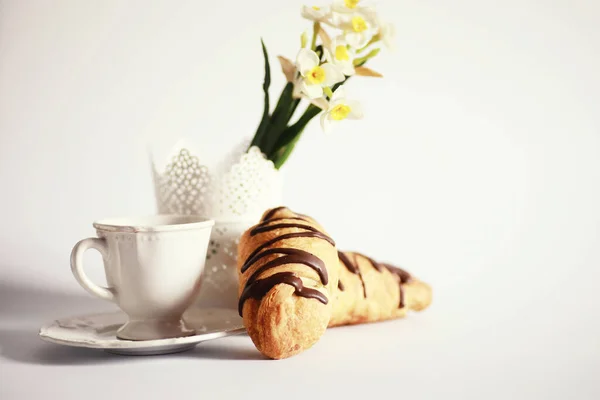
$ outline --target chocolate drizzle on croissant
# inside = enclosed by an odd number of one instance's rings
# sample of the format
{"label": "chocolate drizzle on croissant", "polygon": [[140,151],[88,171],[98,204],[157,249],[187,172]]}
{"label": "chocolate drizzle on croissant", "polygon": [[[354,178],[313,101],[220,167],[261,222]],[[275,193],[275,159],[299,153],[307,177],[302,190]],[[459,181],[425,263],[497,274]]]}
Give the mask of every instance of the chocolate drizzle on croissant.
{"label": "chocolate drizzle on croissant", "polygon": [[319,230],[309,225],[302,224],[288,223],[282,223],[278,224],[268,225],[271,221],[266,221],[253,228],[250,233],[250,236],[254,236],[257,234],[283,228],[300,228],[309,230],[313,232],[319,232]]}
{"label": "chocolate drizzle on croissant", "polygon": [[260,299],[263,297],[275,286],[282,283],[290,285],[295,288],[295,294],[302,297],[317,299],[319,301],[324,304],[328,303],[327,297],[319,291],[315,289],[304,287],[301,279],[291,272],[280,272],[266,278],[255,281],[251,284],[246,286],[240,297],[239,306],[238,310],[241,317],[244,302],[249,298]]}
{"label": "chocolate drizzle on croissant", "polygon": [[287,207],[284,206],[280,206],[272,209],[264,215],[263,219],[260,221],[262,222],[266,221],[271,220],[274,215],[278,212],[287,208]]}
{"label": "chocolate drizzle on croissant", "polygon": [[380,264],[395,276],[396,276],[399,284],[400,290],[399,308],[404,307],[404,291],[402,285],[411,281],[411,275],[406,271],[400,268],[396,267],[386,264]]}
{"label": "chocolate drizzle on croissant", "polygon": [[[404,291],[402,285],[411,281],[411,276],[408,272],[400,268],[388,264],[380,263],[360,253],[354,253],[355,260],[354,264],[345,253],[339,251],[338,254],[340,261],[351,273],[355,274],[360,278],[363,288],[363,294],[365,299],[367,297],[367,293],[365,283],[361,274],[356,257],[360,256],[364,258],[379,272],[381,272],[385,269],[395,276],[397,279],[399,286],[400,293],[399,308],[404,307]],[[343,283],[341,290],[343,290]]]}
{"label": "chocolate drizzle on croissant", "polygon": [[339,251],[338,252],[338,256],[342,264],[352,273],[358,276],[362,284],[364,298],[366,298],[367,297],[365,284],[363,279],[359,268],[357,263],[352,263],[352,261],[343,252]]}
{"label": "chocolate drizzle on croissant", "polygon": [[318,232],[306,231],[308,232],[300,232],[284,234],[280,236],[274,238],[266,242],[254,250],[250,255],[245,263],[246,265],[249,260],[256,256],[259,252],[272,245],[280,241],[287,239],[297,238],[304,237],[311,237],[318,238],[324,240],[328,242],[332,245],[336,245],[335,244],[332,239],[322,233]]}
{"label": "chocolate drizzle on croissant", "polygon": [[290,263],[298,263],[306,265],[315,270],[319,275],[322,282],[326,285],[328,282],[328,275],[327,270],[322,260],[310,253],[303,250],[291,248],[275,248],[271,249],[268,249],[248,260],[241,268],[241,272],[243,273],[259,259],[272,254],[283,254],[287,255],[268,262],[254,272],[248,280],[249,282],[254,281],[259,274],[271,268],[273,268]]}
{"label": "chocolate drizzle on croissant", "polygon": [[248,298],[260,299],[266,295],[270,289],[279,284],[283,283],[294,287],[296,295],[303,297],[316,299],[324,304],[328,304],[328,298],[318,290],[304,287],[302,279],[291,272],[284,272],[276,273],[266,278],[258,279],[261,274],[270,269],[287,264],[304,264],[317,272],[323,285],[327,285],[329,280],[326,266],[322,260],[309,252],[300,249],[286,248],[266,248],[282,240],[301,237],[312,237],[324,240],[335,246],[335,242],[331,238],[312,226],[300,223],[271,223],[283,220],[301,220],[309,223],[306,216],[298,214],[294,217],[284,218],[273,218],[277,212],[286,207],[278,207],[266,214],[259,224],[250,231],[250,237],[258,234],[284,228],[297,228],[307,230],[302,232],[286,233],[269,240],[257,248],[248,256],[240,270],[244,274],[250,267],[266,256],[277,254],[281,256],[262,265],[248,278],[239,299],[238,310],[241,316],[244,303]]}

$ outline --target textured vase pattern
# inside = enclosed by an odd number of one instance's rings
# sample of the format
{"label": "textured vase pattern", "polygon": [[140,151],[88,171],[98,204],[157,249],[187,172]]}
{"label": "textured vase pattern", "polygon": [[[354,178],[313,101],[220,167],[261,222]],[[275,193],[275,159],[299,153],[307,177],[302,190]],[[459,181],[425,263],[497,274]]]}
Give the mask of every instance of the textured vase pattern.
{"label": "textured vase pattern", "polygon": [[248,143],[244,142],[237,146],[227,155],[210,165],[203,164],[201,155],[184,146],[173,147],[171,154],[161,168],[153,159],[152,167],[158,212],[162,214],[193,214],[206,216],[216,221],[211,236],[202,286],[197,303],[202,306],[235,308],[237,304],[237,288],[238,284],[236,268],[237,247],[241,234],[248,228],[257,222],[265,209],[281,205],[282,186],[280,174],[271,161],[265,158],[257,147],[248,148]]}

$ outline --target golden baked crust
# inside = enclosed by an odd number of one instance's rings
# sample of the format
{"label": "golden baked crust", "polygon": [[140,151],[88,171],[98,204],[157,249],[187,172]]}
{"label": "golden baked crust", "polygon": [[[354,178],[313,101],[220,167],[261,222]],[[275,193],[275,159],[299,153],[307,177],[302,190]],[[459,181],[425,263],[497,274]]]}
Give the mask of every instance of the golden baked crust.
{"label": "golden baked crust", "polygon": [[338,283],[338,257],[334,242],[327,235],[322,227],[312,218],[295,213],[283,206],[265,212],[260,223],[251,228],[242,235],[238,249],[238,262],[240,309],[247,331],[258,350],[267,357],[274,359],[286,358],[299,353],[313,346],[325,332],[331,316],[333,302]]}
{"label": "golden baked crust", "polygon": [[430,286],[399,268],[377,262],[359,253],[347,252],[339,252],[339,284],[336,298],[333,305],[333,313],[329,323],[329,327],[379,321],[404,317],[409,310],[420,311],[428,307],[432,300],[432,291]]}

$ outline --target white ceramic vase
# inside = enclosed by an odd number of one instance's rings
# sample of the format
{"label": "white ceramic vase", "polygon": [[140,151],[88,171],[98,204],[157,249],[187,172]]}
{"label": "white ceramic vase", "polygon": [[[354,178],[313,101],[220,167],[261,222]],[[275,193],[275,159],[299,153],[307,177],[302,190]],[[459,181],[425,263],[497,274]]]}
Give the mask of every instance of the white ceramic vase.
{"label": "white ceramic vase", "polygon": [[257,147],[248,148],[248,141],[238,144],[226,155],[218,157],[212,162],[206,161],[208,153],[215,159],[214,154],[208,148],[205,155],[195,150],[186,141],[180,141],[171,150],[169,155],[160,160],[152,157],[152,167],[158,212],[164,214],[200,215],[214,220],[215,224],[212,231],[201,288],[196,304],[203,307],[237,308],[238,290],[237,265],[237,248],[240,237],[249,227],[255,224],[266,209],[281,205],[282,189],[281,175],[271,161],[267,160]]}

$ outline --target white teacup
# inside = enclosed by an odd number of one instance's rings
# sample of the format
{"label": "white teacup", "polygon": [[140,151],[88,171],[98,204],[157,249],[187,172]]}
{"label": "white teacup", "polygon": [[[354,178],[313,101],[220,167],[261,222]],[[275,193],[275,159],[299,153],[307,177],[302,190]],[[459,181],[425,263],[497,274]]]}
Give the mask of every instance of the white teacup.
{"label": "white teacup", "polygon": [[[149,340],[194,335],[194,331],[188,328],[182,318],[184,312],[192,303],[199,292],[211,231],[215,221],[197,216],[157,215],[156,216],[102,220],[94,223],[98,237],[81,240],[74,247],[71,256],[71,266],[73,274],[82,287],[95,296],[114,302],[128,315],[129,321],[117,331],[117,338],[129,340]],[[85,275],[82,264],[84,252],[90,248],[98,250],[103,258],[108,288],[96,285]]]}

